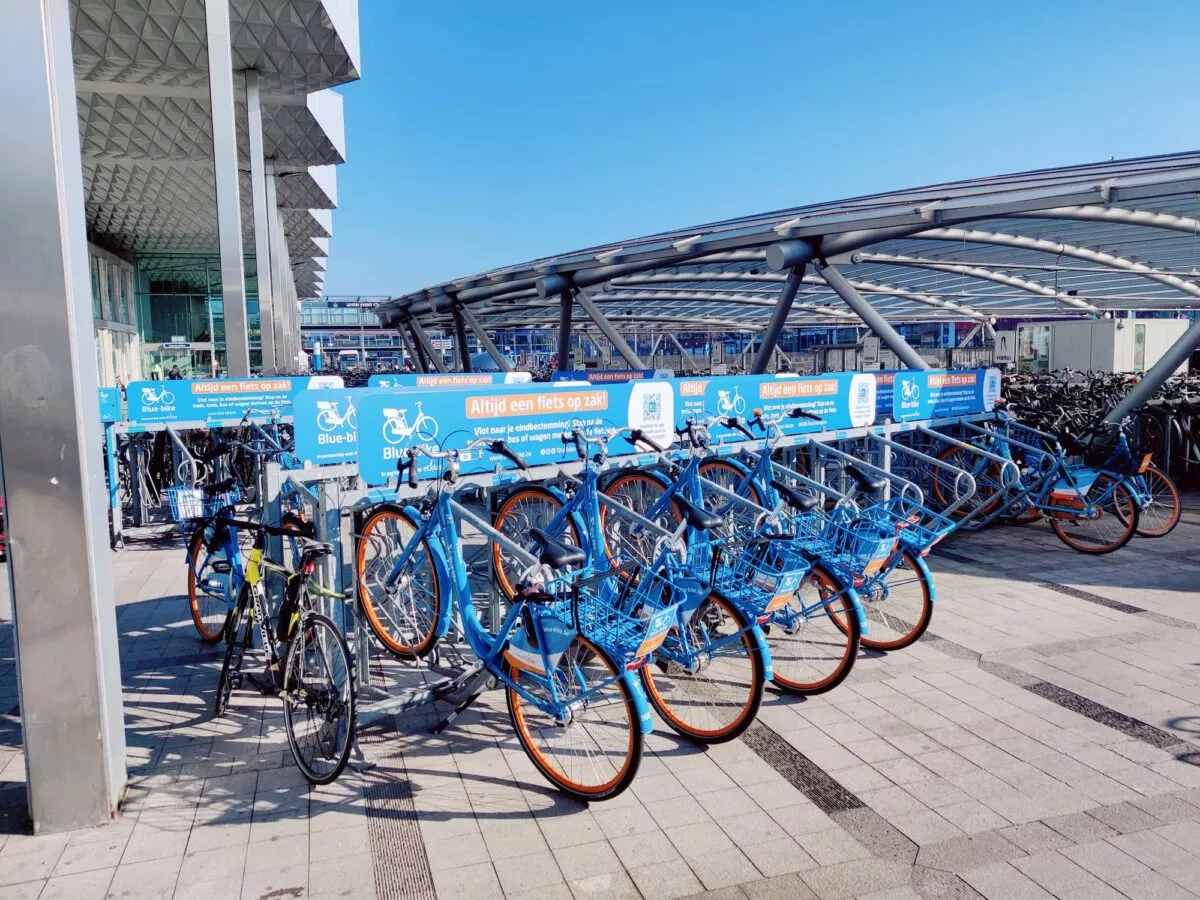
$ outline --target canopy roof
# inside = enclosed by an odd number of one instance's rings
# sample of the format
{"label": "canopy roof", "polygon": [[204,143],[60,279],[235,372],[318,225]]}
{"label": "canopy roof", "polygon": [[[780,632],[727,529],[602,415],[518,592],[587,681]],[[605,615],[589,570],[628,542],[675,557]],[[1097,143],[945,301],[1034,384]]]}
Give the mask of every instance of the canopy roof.
{"label": "canopy roof", "polygon": [[[412,318],[427,327],[448,327],[454,302],[466,305],[485,327],[558,327],[562,290],[582,290],[614,324],[755,331],[765,327],[792,264],[818,258],[833,264],[890,321],[950,320],[1094,315],[1110,309],[1181,310],[1200,306],[1200,151],[968,180],[787,209],[657,234],[544,258],[445,283],[390,300],[378,310],[385,325]],[[787,325],[857,323],[857,318],[811,266],[805,273]],[[587,317],[576,303],[574,316],[581,324]]]}

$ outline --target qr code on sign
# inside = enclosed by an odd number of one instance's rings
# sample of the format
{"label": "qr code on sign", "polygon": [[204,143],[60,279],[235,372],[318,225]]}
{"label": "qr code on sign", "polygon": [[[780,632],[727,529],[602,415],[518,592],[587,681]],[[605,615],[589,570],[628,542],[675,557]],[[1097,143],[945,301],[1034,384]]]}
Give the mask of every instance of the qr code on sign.
{"label": "qr code on sign", "polygon": [[644,394],[642,400],[642,415],[643,419],[652,421],[660,418],[661,414],[661,396],[658,394]]}

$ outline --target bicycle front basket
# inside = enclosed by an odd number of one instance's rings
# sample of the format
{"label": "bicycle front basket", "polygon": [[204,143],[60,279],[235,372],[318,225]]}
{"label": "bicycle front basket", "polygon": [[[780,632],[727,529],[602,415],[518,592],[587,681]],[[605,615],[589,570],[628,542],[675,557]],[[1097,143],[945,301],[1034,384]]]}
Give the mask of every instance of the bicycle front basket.
{"label": "bicycle front basket", "polygon": [[800,550],[793,536],[783,537],[754,537],[747,541],[723,549],[716,573],[715,586],[724,594],[757,617],[768,614],[784,606],[799,588],[811,565],[810,561]]}
{"label": "bicycle front basket", "polygon": [[679,606],[686,592],[668,581],[661,575],[639,566],[629,564],[575,583],[575,623],[581,634],[610,653],[617,664],[630,666],[652,653],[660,646],[670,629],[676,624]]}

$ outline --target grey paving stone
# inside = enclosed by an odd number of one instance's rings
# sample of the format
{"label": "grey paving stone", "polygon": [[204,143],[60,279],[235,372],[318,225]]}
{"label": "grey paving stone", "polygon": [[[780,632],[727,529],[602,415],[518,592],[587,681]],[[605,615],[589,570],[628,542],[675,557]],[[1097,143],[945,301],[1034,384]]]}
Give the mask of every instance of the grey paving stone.
{"label": "grey paving stone", "polygon": [[1084,813],[1077,813],[1068,815],[1049,818],[1044,820],[1046,825],[1076,843],[1081,843],[1104,838],[1115,835],[1116,831],[1098,820]]}
{"label": "grey paving stone", "polygon": [[[1152,831],[1142,831],[1108,838],[1108,842],[1130,856],[1154,870],[1162,870],[1191,862],[1200,867],[1200,861],[1185,849]],[[1198,869],[1197,886],[1200,887],[1200,869]]]}
{"label": "grey paving stone", "polygon": [[984,896],[957,874],[916,865],[910,876],[910,884],[925,900],[976,900]]}
{"label": "grey paving stone", "polygon": [[800,873],[800,877],[821,900],[856,896],[866,893],[908,884],[912,866],[907,864],[877,859],[861,859],[829,866],[823,866]]}
{"label": "grey paving stone", "polygon": [[923,867],[952,872],[961,872],[1024,855],[1024,851],[998,833],[969,835],[922,846],[917,856],[917,864]]}
{"label": "grey paving stone", "polygon": [[686,858],[689,865],[706,889],[713,890],[758,880],[763,876],[739,848],[729,849]]}
{"label": "grey paving stone", "polygon": [[1090,810],[1087,814],[1103,823],[1121,834],[1153,828],[1162,824],[1159,820],[1149,813],[1130,803],[1127,802]]}
{"label": "grey paving stone", "polygon": [[748,900],[816,900],[816,896],[798,875],[790,874],[754,882],[749,882],[741,885],[741,891]]}
{"label": "grey paving stone", "polygon": [[679,857],[674,860],[629,868],[628,873],[644,900],[666,900],[691,895],[703,890],[702,885],[686,862]]}
{"label": "grey paving stone", "polygon": [[1055,895],[1091,887],[1097,883],[1097,877],[1057,851],[1047,851],[1041,853],[1012,860],[1011,865],[1044,888]]}
{"label": "grey paving stone", "polygon": [[835,813],[832,818],[844,830],[867,849],[874,856],[883,859],[911,864],[915,861],[918,847],[913,841],[873,810],[864,808]]}
{"label": "grey paving stone", "polygon": [[1036,853],[1070,845],[1074,842],[1062,834],[1052,829],[1042,822],[1037,821],[1000,829],[1000,834],[1027,853]]}
{"label": "grey paving stone", "polygon": [[1139,874],[1148,871],[1147,867],[1115,846],[1105,841],[1096,841],[1056,851],[1062,854],[1107,883],[1126,876]]}

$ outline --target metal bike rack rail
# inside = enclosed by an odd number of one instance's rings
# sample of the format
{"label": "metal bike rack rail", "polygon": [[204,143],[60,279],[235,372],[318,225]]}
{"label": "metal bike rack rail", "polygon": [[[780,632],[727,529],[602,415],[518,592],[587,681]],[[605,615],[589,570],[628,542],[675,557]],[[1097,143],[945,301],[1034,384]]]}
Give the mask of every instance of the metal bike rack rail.
{"label": "metal bike rack rail", "polygon": [[[879,444],[890,452],[900,452],[906,455],[911,456],[938,467],[955,473],[955,492],[960,498],[940,512],[944,515],[948,515],[960,507],[973,497],[977,489],[976,481],[972,474],[965,470],[923,452],[876,434],[868,434],[867,439]],[[967,481],[967,492],[960,495],[959,484],[964,477]]]}

